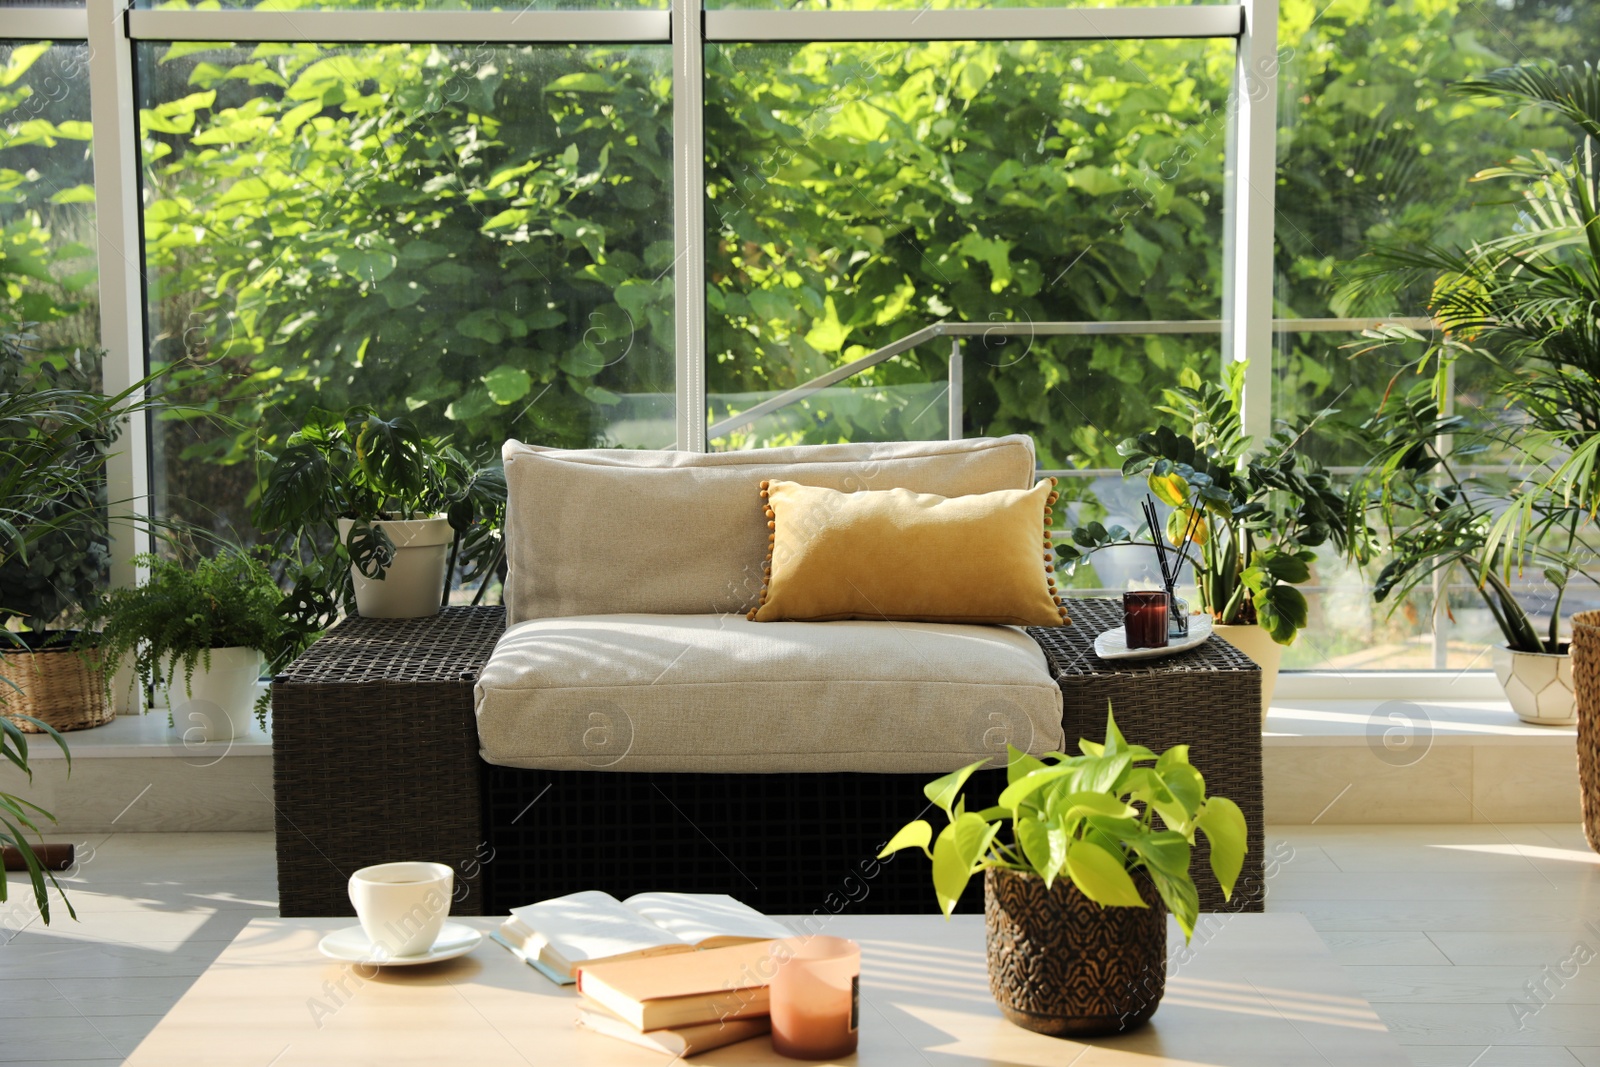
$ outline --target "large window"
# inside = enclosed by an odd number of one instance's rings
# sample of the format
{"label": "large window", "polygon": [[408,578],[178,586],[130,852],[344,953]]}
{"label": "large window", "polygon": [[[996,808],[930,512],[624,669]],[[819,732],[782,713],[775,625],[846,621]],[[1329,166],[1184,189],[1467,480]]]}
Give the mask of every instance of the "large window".
{"label": "large window", "polygon": [[171,368],[176,397],[224,417],[163,423],[153,445],[159,508],[220,533],[247,537],[256,447],[273,448],[314,409],[366,404],[391,417],[405,412],[423,428],[487,457],[508,437],[559,446],[665,447],[673,443],[671,104],[665,47],[145,44],[138,48],[151,368]]}
{"label": "large window", "polygon": [[[1448,91],[1451,80],[1523,59],[1583,60],[1600,32],[1600,8],[1552,0],[1480,4],[1463,0],[1282,0],[1278,61],[1253,68],[1275,89],[1278,111],[1272,287],[1240,279],[1250,236],[1228,173],[1273,131],[1248,123],[1253,86],[1236,83],[1243,9],[1207,3],[1141,13],[1146,0],[1091,0],[1068,7],[1023,0],[706,0],[672,7],[667,0],[273,0],[140,0],[122,19],[109,0],[26,10],[0,0],[27,40],[0,41],[0,282],[11,318],[33,318],[58,352],[98,342],[98,286],[113,285],[107,313],[143,294],[106,341],[126,381],[158,369],[168,395],[210,416],[164,419],[128,441],[148,462],[157,512],[248,542],[258,449],[273,447],[313,409],[366,403],[486,455],[508,436],[554,446],[746,448],[785,443],[1029,433],[1064,492],[1056,521],[1137,525],[1140,487],[1120,478],[1118,442],[1157,423],[1162,389],[1217,376],[1230,358],[1272,367],[1248,386],[1252,425],[1319,419],[1302,447],[1338,473],[1366,460],[1345,431],[1403,388],[1404,350],[1370,351],[1360,333],[1373,320],[1428,325],[1427,289],[1375,294],[1352,284],[1371,245],[1470,242],[1506,226],[1506,207],[1471,177],[1515,147],[1566,147],[1571,138],[1543,114],[1516,119]],[[1325,558],[1308,588],[1313,618],[1285,665],[1336,669],[1481,667],[1490,632],[1468,588],[1425,588],[1394,612],[1371,603],[1370,576]],[[1072,576],[1080,590],[1116,590],[1150,577],[1149,553],[1108,551]],[[138,162],[114,204],[95,204],[90,145]],[[1495,414],[1483,369],[1461,366],[1454,385],[1457,410]],[[1240,305],[1262,338],[1246,352]]]}

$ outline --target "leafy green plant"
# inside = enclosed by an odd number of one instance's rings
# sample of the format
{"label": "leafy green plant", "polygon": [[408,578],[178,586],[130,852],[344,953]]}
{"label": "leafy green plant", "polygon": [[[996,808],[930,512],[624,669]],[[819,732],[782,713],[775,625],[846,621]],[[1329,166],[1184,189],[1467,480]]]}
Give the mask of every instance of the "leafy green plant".
{"label": "leafy green plant", "polygon": [[[1474,587],[1512,651],[1560,653],[1561,604],[1574,575],[1600,585],[1600,576],[1590,572],[1596,553],[1583,535],[1592,533],[1582,507],[1503,471],[1475,469],[1472,463],[1492,447],[1485,438],[1492,437],[1501,449],[1517,449],[1522,427],[1476,427],[1465,416],[1440,414],[1432,386],[1425,383],[1363,424],[1360,434],[1373,457],[1353,482],[1352,499],[1358,502],[1360,522],[1372,519],[1390,557],[1374,584],[1374,599],[1381,603],[1395,593],[1398,604],[1408,593],[1438,578],[1448,583],[1462,578]],[[1504,575],[1513,554],[1516,571],[1532,570],[1541,574],[1556,589],[1547,629],[1542,635]],[[1493,535],[1499,516],[1525,503],[1543,535],[1515,550]]]}
{"label": "leafy green plant", "polygon": [[[1315,547],[1329,542],[1343,552],[1347,547],[1346,495],[1335,487],[1329,474],[1297,451],[1305,431],[1294,432],[1284,423],[1256,449],[1241,427],[1242,382],[1246,363],[1231,365],[1227,387],[1203,382],[1191,373],[1180,388],[1163,391],[1165,404],[1155,408],[1176,420],[1183,433],[1164,426],[1120,443],[1124,476],[1144,474],[1151,493],[1172,508],[1163,531],[1149,531],[1150,538],[1165,536],[1172,545],[1183,544],[1185,531],[1193,529],[1192,564],[1200,603],[1218,624],[1262,626],[1278,644],[1290,644],[1308,621],[1308,601],[1295,586],[1310,580]],[[1068,575],[1096,551],[1114,545],[1147,544],[1122,527],[1109,528],[1097,522],[1074,528],[1071,543],[1058,542],[1057,556]],[[1358,539],[1351,550],[1365,560],[1366,544]]]}
{"label": "leafy green plant", "polygon": [[[17,848],[24,858],[36,905],[45,924],[50,923],[50,904],[48,887],[53,887],[66,905],[70,916],[76,918],[75,911],[51,872],[41,866],[26,838],[29,831],[37,838],[40,832],[37,822],[41,817],[54,823],[54,817],[42,807],[13,794],[0,789],[0,844]],[[32,781],[27,736],[12,719],[0,714],[0,756]],[[61,735],[50,725],[30,716],[17,715],[44,730],[61,749],[70,769],[71,755]],[[0,877],[0,904],[8,899],[9,881]],[[4,704],[4,688],[13,684],[0,678],[0,711]]]}
{"label": "leafy green plant", "polygon": [[[140,683],[170,691],[181,671],[186,690],[197,668],[209,667],[212,649],[243,646],[262,652],[269,673],[285,665],[310,645],[315,633],[283,612],[284,596],[265,564],[239,551],[226,550],[211,558],[201,557],[190,563],[143,554],[135,563],[150,570],[147,581],[137,587],[112,589],[88,609],[87,620],[101,628],[96,639],[108,669],[130,661]],[[264,693],[256,705],[258,719],[263,719],[269,696]]]}
{"label": "leafy green plant", "polygon": [[[1192,935],[1200,904],[1189,866],[1197,832],[1210,844],[1210,870],[1229,899],[1244,864],[1247,828],[1241,809],[1225,797],[1207,796],[1202,775],[1188,762],[1188,746],[1175,746],[1160,754],[1125,741],[1109,711],[1104,743],[1079,740],[1080,755],[1050,754],[1042,760],[1008,747],[1007,784],[994,806],[967,812],[962,789],[986,761],[978,761],[927,784],[923,793],[949,820],[935,838],[931,824],[919,818],[899,830],[880,853],[880,859],[905,848],[919,848],[931,859],[934,890],[941,910],[948,917],[973,876],[991,867],[1037,874],[1049,886],[1064,874],[1086,897],[1104,906],[1146,907],[1132,878],[1148,877],[1188,937]],[[1000,838],[1006,822],[1011,824],[1010,841]]]}
{"label": "leafy green plant", "polygon": [[[338,606],[348,610],[353,602],[350,565],[369,578],[381,579],[394,560],[395,545],[377,521],[445,515],[454,533],[447,573],[481,581],[480,597],[498,566],[503,551],[497,532],[503,522],[506,494],[503,468],[474,462],[443,438],[424,436],[408,418],[383,419],[369,409],[356,407],[339,414],[320,411],[288,439],[282,452],[262,454],[267,467],[255,519],[262,529],[276,533],[278,550],[303,564],[292,597],[304,621],[327,620]],[[353,520],[346,538],[337,537],[338,520]]]}
{"label": "leafy green plant", "polygon": [[[1377,247],[1370,267],[1351,280],[1351,300],[1420,284],[1432,287],[1430,309],[1442,332],[1433,338],[1396,325],[1368,332],[1371,350],[1419,344],[1424,352],[1403,369],[1432,375],[1404,404],[1370,425],[1380,449],[1369,470],[1369,500],[1396,539],[1391,587],[1447,569],[1467,571],[1514,651],[1558,650],[1560,597],[1573,573],[1583,573],[1592,516],[1600,509],[1600,301],[1600,68],[1530,64],[1493,71],[1455,86],[1462,95],[1495,100],[1505,111],[1547,110],[1577,129],[1579,143],[1570,154],[1533,149],[1475,175],[1475,181],[1511,181],[1516,195],[1500,236],[1464,247]],[[1500,409],[1471,420],[1447,414],[1453,373],[1463,365],[1481,368]],[[1541,638],[1508,587],[1515,573],[1541,571],[1559,592],[1547,635]],[[1520,480],[1499,480],[1461,469],[1465,458],[1483,453],[1525,474]],[[1453,458],[1424,436],[1435,428],[1452,436]]]}
{"label": "leafy green plant", "polygon": [[0,624],[14,618],[35,631],[70,618],[108,582],[110,557],[107,545],[107,501],[103,465],[118,430],[115,421],[80,417],[92,411],[50,410],[96,403],[100,354],[94,351],[29,359],[30,323],[24,323],[19,332],[0,339],[0,396],[15,398],[33,396],[33,414],[0,418],[0,453],[10,456],[47,449],[60,476],[48,494],[32,494],[27,503],[13,503],[12,526],[36,531],[18,551],[0,555]]}

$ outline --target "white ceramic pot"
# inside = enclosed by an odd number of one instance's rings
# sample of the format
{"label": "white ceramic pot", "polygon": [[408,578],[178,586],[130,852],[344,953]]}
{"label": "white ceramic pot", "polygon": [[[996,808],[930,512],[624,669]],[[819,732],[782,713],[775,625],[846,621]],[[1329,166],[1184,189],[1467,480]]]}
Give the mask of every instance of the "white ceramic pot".
{"label": "white ceramic pot", "polygon": [[170,683],[167,688],[168,706],[176,729],[188,738],[195,729],[205,741],[227,741],[246,738],[255,727],[254,709],[262,666],[262,654],[257,650],[241,646],[211,649],[209,669],[202,658],[186,683],[181,664],[174,671],[169,663]]}
{"label": "white ceramic pot", "polygon": [[[440,611],[444,588],[448,548],[454,533],[445,516],[411,520],[378,520],[373,525],[383,529],[395,546],[395,558],[382,580],[368,579],[352,564],[351,571],[358,611],[361,616],[371,618],[414,618],[427,616]],[[353,520],[340,519],[338,524],[341,541],[347,540]]]}
{"label": "white ceramic pot", "polygon": [[1492,662],[1495,673],[1514,711],[1522,720],[1533,724],[1559,726],[1575,724],[1577,717],[1572,658],[1568,650],[1559,654],[1514,651],[1504,646],[1492,649]]}
{"label": "white ceramic pot", "polygon": [[1271,703],[1279,673],[1284,647],[1273,640],[1269,633],[1258,625],[1214,625],[1213,631],[1252,660],[1262,669],[1261,714],[1264,723]]}

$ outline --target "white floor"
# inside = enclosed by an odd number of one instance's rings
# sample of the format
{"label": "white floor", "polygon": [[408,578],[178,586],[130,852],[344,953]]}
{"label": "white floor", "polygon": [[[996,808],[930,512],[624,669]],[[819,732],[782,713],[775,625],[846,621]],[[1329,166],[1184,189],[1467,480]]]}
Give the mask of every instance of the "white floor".
{"label": "white floor", "polygon": [[[1574,824],[1531,825],[1285,826],[1269,834],[1269,910],[1304,911],[1420,1067],[1600,1067],[1600,862]],[[9,875],[11,900],[0,907],[0,1063],[118,1065],[251,917],[275,914],[276,891],[271,834],[119,834],[83,838],[81,866],[65,882],[79,921],[54,912],[48,928],[40,920],[18,875]]]}

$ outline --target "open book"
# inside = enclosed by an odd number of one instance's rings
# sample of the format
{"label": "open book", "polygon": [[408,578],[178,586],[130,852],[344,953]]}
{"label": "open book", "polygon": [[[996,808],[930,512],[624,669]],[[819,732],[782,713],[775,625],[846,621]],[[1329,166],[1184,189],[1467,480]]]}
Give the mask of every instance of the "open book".
{"label": "open book", "polygon": [[574,967],[603,960],[635,958],[727,946],[793,936],[788,928],[728,895],[657,892],[637,894],[622,901],[602,891],[585,891],[514,909],[499,929],[497,939],[557,982],[570,983]]}

